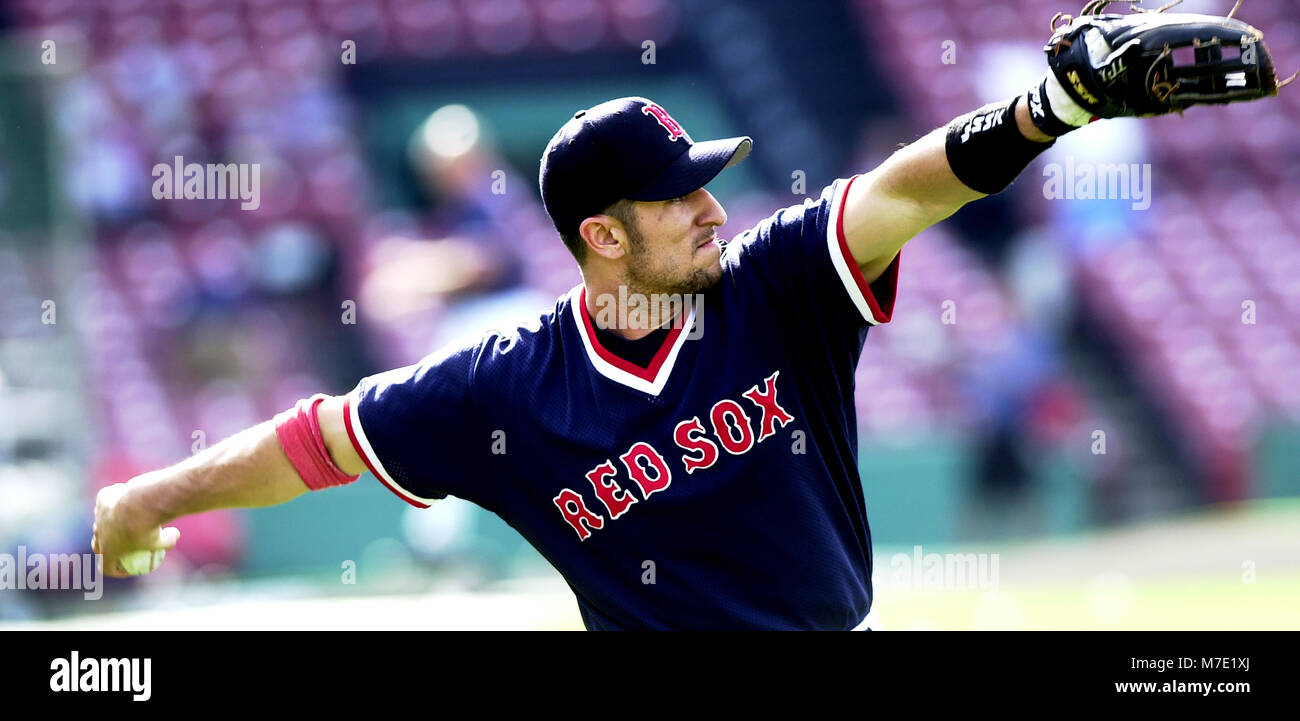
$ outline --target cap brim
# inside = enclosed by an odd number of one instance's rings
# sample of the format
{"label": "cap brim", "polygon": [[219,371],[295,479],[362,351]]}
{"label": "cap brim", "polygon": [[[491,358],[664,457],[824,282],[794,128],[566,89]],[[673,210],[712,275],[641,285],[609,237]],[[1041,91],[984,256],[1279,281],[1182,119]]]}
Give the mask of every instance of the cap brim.
{"label": "cap brim", "polygon": [[690,149],[644,186],[628,196],[629,200],[646,201],[657,201],[671,199],[685,195],[705,186],[724,169],[739,163],[748,155],[752,147],[752,140],[748,137],[738,137],[698,142],[693,144]]}

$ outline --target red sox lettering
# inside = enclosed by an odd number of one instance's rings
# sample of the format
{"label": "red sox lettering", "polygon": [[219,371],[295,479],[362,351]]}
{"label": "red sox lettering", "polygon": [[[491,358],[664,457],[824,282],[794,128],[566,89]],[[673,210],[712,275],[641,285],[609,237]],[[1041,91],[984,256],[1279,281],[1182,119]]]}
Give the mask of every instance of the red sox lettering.
{"label": "red sox lettering", "polygon": [[[730,399],[723,399],[714,404],[709,413],[709,421],[716,443],[709,437],[699,416],[677,423],[673,435],[674,442],[684,453],[680,460],[687,475],[713,466],[720,458],[719,443],[730,455],[743,455],[756,444],[776,434],[776,430],[795,419],[777,400],[777,370],[758,384],[741,394],[760,414],[756,435],[745,405]],[[625,476],[641,490],[641,500],[649,499],[654,493],[667,490],[672,483],[672,470],[664,456],[648,442],[638,441],[618,458]],[[606,459],[586,474],[586,478],[611,521],[625,515],[639,499],[618,483],[619,471],[612,459]],[[592,509],[581,494],[566,487],[552,499],[564,519],[583,541],[605,526],[605,517]]]}
{"label": "red sox lettering", "polygon": [[688,451],[701,453],[700,457],[694,459],[689,455],[682,456],[685,469],[688,475],[699,469],[708,468],[714,465],[720,455],[716,444],[704,437],[705,430],[698,417],[677,424],[674,433],[674,441],[680,447]]}

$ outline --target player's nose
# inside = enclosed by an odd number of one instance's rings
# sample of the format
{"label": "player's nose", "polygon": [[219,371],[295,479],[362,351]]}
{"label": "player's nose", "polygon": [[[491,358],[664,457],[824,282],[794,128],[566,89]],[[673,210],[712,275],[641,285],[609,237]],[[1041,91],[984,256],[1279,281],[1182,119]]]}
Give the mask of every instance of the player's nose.
{"label": "player's nose", "polygon": [[702,226],[723,226],[727,219],[727,215],[723,207],[710,192],[702,188],[698,192],[700,199],[695,202],[702,204],[697,219],[697,223]]}

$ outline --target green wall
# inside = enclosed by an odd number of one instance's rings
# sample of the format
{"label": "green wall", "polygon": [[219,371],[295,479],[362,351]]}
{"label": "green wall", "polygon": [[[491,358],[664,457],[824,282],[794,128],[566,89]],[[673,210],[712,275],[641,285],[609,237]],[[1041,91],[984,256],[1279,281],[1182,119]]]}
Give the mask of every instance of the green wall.
{"label": "green wall", "polygon": [[1300,424],[1276,422],[1265,427],[1259,436],[1254,455],[1254,472],[1257,480],[1256,495],[1267,498],[1292,497],[1300,496]]}

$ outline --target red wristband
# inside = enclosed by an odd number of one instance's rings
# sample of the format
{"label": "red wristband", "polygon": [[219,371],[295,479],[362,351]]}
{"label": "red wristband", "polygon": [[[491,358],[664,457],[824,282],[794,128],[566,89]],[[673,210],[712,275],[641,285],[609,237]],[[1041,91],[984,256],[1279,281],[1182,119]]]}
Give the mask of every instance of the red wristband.
{"label": "red wristband", "polygon": [[355,482],[361,475],[348,475],[336,465],[329,453],[324,441],[317,414],[318,405],[328,397],[318,393],[310,398],[300,400],[294,407],[279,414],[274,418],[277,437],[291,463],[307,487],[314,491]]}

